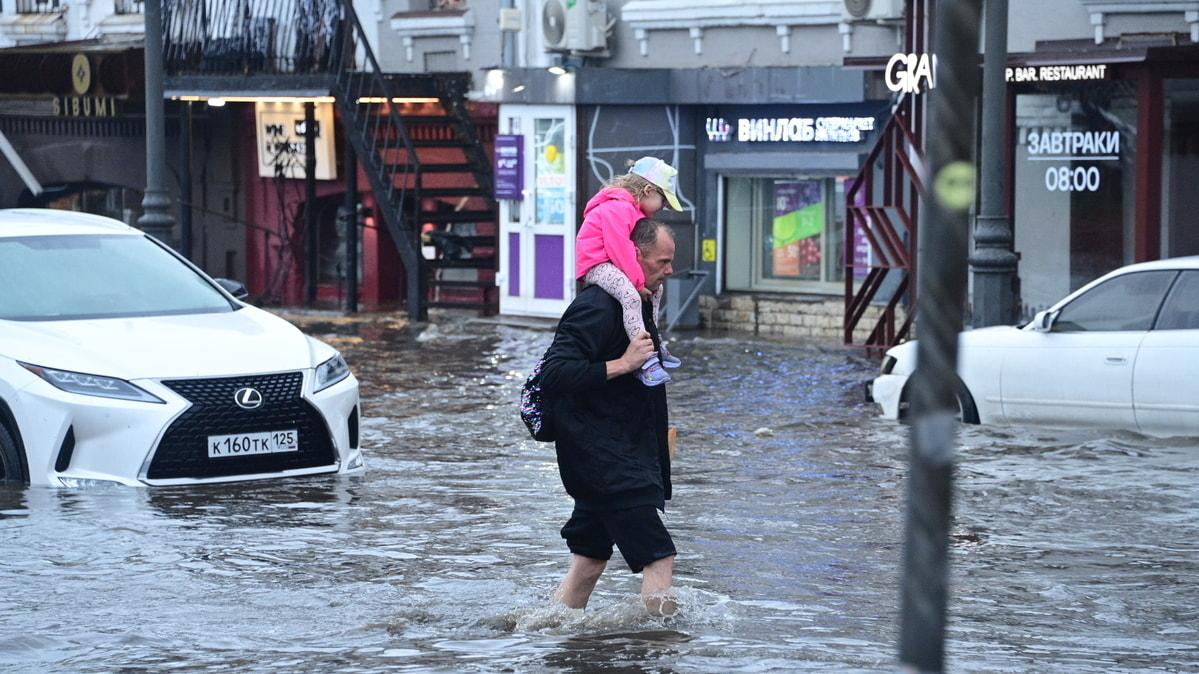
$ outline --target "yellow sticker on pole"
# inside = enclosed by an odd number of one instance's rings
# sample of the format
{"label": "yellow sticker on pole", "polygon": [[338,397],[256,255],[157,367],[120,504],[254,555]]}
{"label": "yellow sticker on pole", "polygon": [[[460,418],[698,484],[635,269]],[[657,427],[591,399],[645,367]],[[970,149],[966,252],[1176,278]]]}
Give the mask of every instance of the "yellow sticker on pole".
{"label": "yellow sticker on pole", "polygon": [[702,262],[715,262],[717,258],[717,251],[716,240],[712,239],[704,239],[702,242]]}
{"label": "yellow sticker on pole", "polygon": [[956,161],[946,164],[936,175],[933,186],[934,194],[941,206],[952,211],[967,211],[973,202],[975,193],[975,167],[967,161]]}

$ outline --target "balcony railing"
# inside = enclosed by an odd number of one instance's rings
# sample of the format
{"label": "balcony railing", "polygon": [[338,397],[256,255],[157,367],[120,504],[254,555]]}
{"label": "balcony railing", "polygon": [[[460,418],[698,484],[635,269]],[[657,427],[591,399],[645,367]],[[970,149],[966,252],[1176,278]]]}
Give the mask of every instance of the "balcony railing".
{"label": "balcony railing", "polygon": [[116,0],[115,5],[115,13],[120,15],[137,14],[144,14],[144,0]]}
{"label": "balcony railing", "polygon": [[63,11],[63,6],[61,0],[16,0],[16,10],[18,14],[30,14],[49,13]]}
{"label": "balcony railing", "polygon": [[165,66],[170,74],[330,73],[334,71],[343,39],[343,9],[339,0],[163,0]]}

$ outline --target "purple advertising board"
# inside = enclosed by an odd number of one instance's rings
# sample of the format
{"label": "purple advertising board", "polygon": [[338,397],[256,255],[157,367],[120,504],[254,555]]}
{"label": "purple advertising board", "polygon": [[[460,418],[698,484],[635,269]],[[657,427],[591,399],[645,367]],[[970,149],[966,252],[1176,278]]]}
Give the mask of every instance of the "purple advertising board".
{"label": "purple advertising board", "polygon": [[495,136],[495,199],[519,200],[523,199],[523,135],[500,134]]}

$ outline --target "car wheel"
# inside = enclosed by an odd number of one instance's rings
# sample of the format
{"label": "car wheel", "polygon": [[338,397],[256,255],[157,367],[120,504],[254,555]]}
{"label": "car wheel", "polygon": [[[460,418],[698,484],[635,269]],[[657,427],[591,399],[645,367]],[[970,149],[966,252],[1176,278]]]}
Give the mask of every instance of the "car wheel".
{"label": "car wheel", "polygon": [[[955,397],[957,405],[957,413],[955,418],[962,423],[979,424],[980,422],[976,405],[970,392],[960,378],[956,380]],[[910,400],[908,387],[905,387],[901,396],[900,407],[900,420],[905,423],[910,421]]]}
{"label": "car wheel", "polygon": [[962,381],[959,378],[956,383],[955,397],[957,402],[958,410],[957,419],[963,423],[976,424],[980,422],[976,405],[971,394]]}
{"label": "car wheel", "polygon": [[27,470],[14,436],[5,425],[0,424],[0,482],[28,484],[28,475]]}

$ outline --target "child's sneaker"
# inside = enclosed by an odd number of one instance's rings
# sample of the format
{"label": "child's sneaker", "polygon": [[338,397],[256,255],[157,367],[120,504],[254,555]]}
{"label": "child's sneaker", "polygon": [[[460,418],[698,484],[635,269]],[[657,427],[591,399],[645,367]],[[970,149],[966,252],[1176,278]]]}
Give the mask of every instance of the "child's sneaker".
{"label": "child's sneaker", "polygon": [[681,366],[681,360],[674,356],[667,350],[665,342],[662,342],[659,353],[662,366],[669,368],[676,368]]}
{"label": "child's sneaker", "polygon": [[656,386],[671,381],[671,377],[662,367],[662,365],[656,355],[652,355],[638,371],[638,377],[642,383],[648,386]]}

